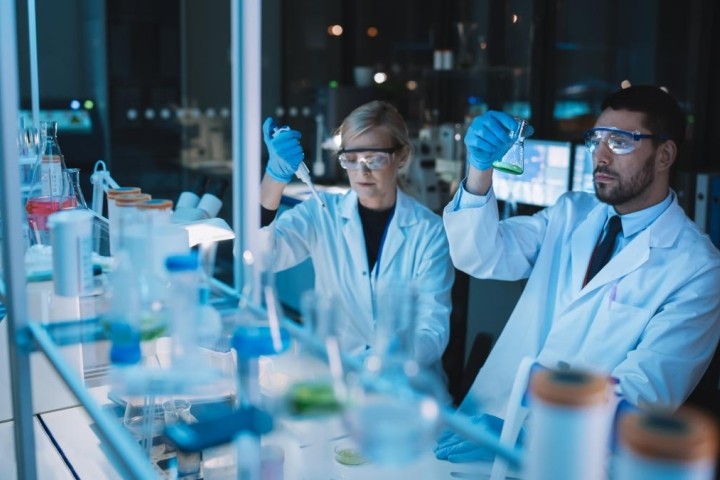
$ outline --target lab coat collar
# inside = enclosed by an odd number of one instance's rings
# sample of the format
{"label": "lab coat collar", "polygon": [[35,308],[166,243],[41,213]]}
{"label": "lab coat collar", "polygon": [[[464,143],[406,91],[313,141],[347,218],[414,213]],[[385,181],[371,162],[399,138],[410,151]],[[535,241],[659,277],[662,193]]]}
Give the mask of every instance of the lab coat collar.
{"label": "lab coat collar", "polygon": [[[632,240],[615,256],[608,263],[586,286],[581,292],[581,296],[596,288],[618,279],[637,269],[649,259],[651,248],[669,248],[675,243],[686,217],[684,212],[679,205],[675,196],[670,206],[652,223]],[[582,285],[588,263],[606,216],[606,212],[602,204],[592,210],[586,221],[581,224],[573,238],[573,279],[574,285]],[[588,242],[584,245],[580,245],[580,241]]]}
{"label": "lab coat collar", "polygon": [[597,240],[606,218],[606,208],[604,204],[597,204],[580,224],[572,234],[571,239],[571,254],[572,284],[576,292],[580,293],[587,271],[588,265],[596,244]]}
{"label": "lab coat collar", "polygon": [[[412,205],[413,200],[408,195],[398,188],[397,191],[396,208],[392,219],[397,222],[400,227],[405,227],[418,222],[417,215]],[[341,214],[342,218],[349,220],[357,215],[358,207],[357,208],[358,200],[355,190],[349,190],[341,201]]]}
{"label": "lab coat collar", "polygon": [[[418,223],[417,213],[413,206],[412,199],[398,188],[395,210],[390,222],[383,246],[378,267],[382,269],[381,274],[386,270],[405,240],[404,228]],[[342,201],[341,210],[342,218],[346,220],[342,230],[347,242],[351,249],[355,262],[362,258],[362,266],[361,271],[367,269],[367,257],[361,223],[359,219],[357,194],[352,190],[347,193]]]}
{"label": "lab coat collar", "polygon": [[405,241],[406,237],[406,233],[405,228],[413,225],[418,222],[417,213],[413,206],[412,199],[398,188],[396,204],[394,213],[387,228],[388,228],[382,248],[382,252],[379,258],[380,263],[377,267],[381,269],[380,272],[381,275],[387,271],[393,259]]}
{"label": "lab coat collar", "polygon": [[340,211],[343,222],[341,229],[346,244],[351,253],[352,261],[355,269],[359,272],[365,272],[368,278],[367,289],[367,300],[370,301],[369,278],[370,273],[368,268],[367,255],[364,236],[357,206],[357,194],[351,189],[341,201]]}

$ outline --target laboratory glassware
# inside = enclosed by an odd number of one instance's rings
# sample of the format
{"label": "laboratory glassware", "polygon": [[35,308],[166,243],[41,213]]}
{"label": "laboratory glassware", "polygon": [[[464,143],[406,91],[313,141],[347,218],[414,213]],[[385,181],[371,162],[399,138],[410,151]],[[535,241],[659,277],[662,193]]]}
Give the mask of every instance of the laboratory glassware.
{"label": "laboratory glassware", "polygon": [[415,329],[415,308],[418,302],[417,294],[411,286],[385,285],[378,295],[374,346],[365,360],[361,378],[362,394],[352,393],[353,403],[343,412],[343,419],[353,438],[358,444],[363,455],[373,462],[382,465],[402,465],[413,461],[434,444],[439,423],[440,404],[447,402],[445,389],[441,381],[427,368],[421,368],[414,359]]}
{"label": "laboratory glassware", "polygon": [[305,337],[296,342],[292,351],[279,357],[274,361],[273,370],[290,378],[289,387],[284,393],[283,413],[294,418],[315,418],[338,414],[347,402],[348,393],[344,383],[342,361],[337,336],[335,332],[339,313],[337,300],[331,296],[323,295],[308,289],[301,295],[301,311]]}
{"label": "laboratory glassware", "polygon": [[160,435],[165,427],[164,413],[163,408],[161,403],[157,401],[154,395],[150,395],[143,397],[132,397],[128,398],[123,419],[123,424],[140,444],[145,454],[150,459],[159,452],[153,452],[153,439]]}
{"label": "laboratory glassware", "polygon": [[25,207],[29,226],[31,230],[32,237],[31,241],[36,244],[49,245],[49,233],[47,223],[48,216],[56,211],[67,208],[73,208],[77,206],[77,199],[70,193],[64,159],[57,140],[57,122],[41,122],[40,127],[41,142],[40,153],[33,169],[33,177]]}
{"label": "laboratory glassware", "polygon": [[66,171],[69,196],[74,199],[75,207],[79,208],[88,209],[88,206],[81,188],[80,181],[80,169],[76,168],[67,168]]}
{"label": "laboratory glassware", "polygon": [[510,139],[514,142],[509,151],[499,160],[493,162],[492,167],[499,171],[510,174],[519,175],[524,172],[524,141],[528,122],[520,118],[515,118],[517,124],[515,129],[509,132]]}
{"label": "laboratory glassware", "polygon": [[[164,422],[165,426],[173,425],[178,423],[189,424],[198,422],[191,413],[191,402],[183,399],[171,399],[162,403],[164,415]],[[178,478],[199,478],[201,467],[201,452],[188,452],[182,449],[176,449],[177,469]]]}
{"label": "laboratory glassware", "polygon": [[22,199],[22,204],[25,205],[32,185],[33,171],[36,162],[40,151],[40,140],[38,130],[30,125],[26,125],[25,117],[20,119],[20,128],[18,134],[18,144],[20,167],[20,179]]}

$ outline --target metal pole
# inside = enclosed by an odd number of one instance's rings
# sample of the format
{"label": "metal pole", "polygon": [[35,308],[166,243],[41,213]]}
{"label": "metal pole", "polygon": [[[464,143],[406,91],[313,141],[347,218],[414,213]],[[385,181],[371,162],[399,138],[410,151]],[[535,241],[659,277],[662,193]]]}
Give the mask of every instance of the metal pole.
{"label": "metal pole", "polygon": [[242,286],[242,252],[248,249],[257,254],[258,249],[258,233],[260,226],[260,204],[259,193],[261,157],[261,24],[262,19],[261,0],[232,0],[231,13],[232,91],[233,147],[233,227],[236,232],[236,245],[234,259],[234,286],[239,293]]}
{"label": "metal pole", "polygon": [[57,346],[41,325],[32,322],[29,326],[29,331],[36,344],[93,420],[98,433],[105,445],[107,445],[116,456],[112,457],[113,464],[124,478],[143,479],[157,479],[156,474],[148,459],[138,447],[137,443],[133,441],[127,433],[122,431],[123,427],[98,405],[96,401],[89,393],[79,378],[77,373],[68,366]]}
{"label": "metal pole", "polygon": [[24,250],[22,234],[22,213],[20,185],[19,154],[17,146],[19,100],[15,0],[0,0],[0,76],[0,215],[3,219],[2,228],[3,281],[6,288],[9,354],[14,425],[15,454],[18,478],[33,480],[37,477],[35,460],[30,361],[30,352],[17,343],[18,336],[25,331],[28,325],[24,265]]}
{"label": "metal pole", "polygon": [[30,67],[32,113],[33,127],[39,129],[40,116],[39,111],[39,79],[37,45],[37,30],[36,25],[37,21],[35,4],[35,0],[27,0],[28,12],[28,20]]}

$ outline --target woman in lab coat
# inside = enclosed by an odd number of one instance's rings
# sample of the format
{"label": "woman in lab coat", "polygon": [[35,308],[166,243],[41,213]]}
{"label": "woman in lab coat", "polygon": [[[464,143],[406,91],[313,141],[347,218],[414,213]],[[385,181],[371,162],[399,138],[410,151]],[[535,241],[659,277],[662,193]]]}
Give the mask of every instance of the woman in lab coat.
{"label": "woman in lab coat", "polygon": [[263,126],[264,139],[271,156],[261,185],[264,224],[274,219],[264,230],[272,235],[274,270],[284,270],[310,258],[315,272],[315,291],[323,295],[335,295],[340,313],[338,327],[341,346],[346,353],[363,357],[374,347],[379,294],[393,288],[414,288],[416,295],[416,324],[413,344],[415,357],[420,364],[441,371],[440,360],[448,341],[451,295],[454,273],[441,218],[398,188],[398,170],[411,158],[411,146],[404,120],[393,106],[385,102],[374,101],[359,107],[349,114],[337,131],[342,139],[337,161],[347,172],[351,189],[343,195],[320,193],[324,207],[314,196],[274,218],[284,189],[303,159],[299,132],[292,130],[276,131],[272,119],[267,119]]}
{"label": "woman in lab coat", "polygon": [[[498,430],[505,415],[514,378],[523,357],[532,357],[544,367],[586,369],[611,375],[617,381],[616,392],[633,405],[676,409],[688,396],[707,368],[720,337],[720,253],[680,207],[675,193],[669,188],[670,170],[684,136],[685,116],[675,100],[659,87],[635,86],[617,92],[607,99],[594,128],[585,133],[586,145],[593,155],[595,195],[578,192],[565,193],[556,204],[531,216],[516,216],[499,222],[497,202],[492,190],[492,161],[501,158],[509,148],[507,130],[513,131],[516,121],[502,112],[490,112],[473,120],[466,137],[470,167],[467,179],[443,213],[454,265],[476,277],[506,280],[529,279],[514,310],[460,409],[476,416],[476,420]],[[609,261],[590,279],[588,266],[608,219],[619,214],[622,227]],[[435,451],[438,458],[462,461],[492,458],[457,436],[444,436]]]}

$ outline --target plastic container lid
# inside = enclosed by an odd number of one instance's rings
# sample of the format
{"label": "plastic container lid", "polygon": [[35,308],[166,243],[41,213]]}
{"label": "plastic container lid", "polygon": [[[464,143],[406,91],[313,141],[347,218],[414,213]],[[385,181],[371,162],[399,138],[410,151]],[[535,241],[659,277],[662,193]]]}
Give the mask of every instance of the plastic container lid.
{"label": "plastic container lid", "polygon": [[620,420],[619,431],[620,439],[624,446],[642,457],[667,461],[688,462],[715,458],[718,452],[718,430],[712,418],[692,408],[682,407],[676,413],[662,412],[632,412],[627,414]]}
{"label": "plastic container lid", "polygon": [[575,371],[543,370],[536,373],[532,378],[530,384],[530,390],[535,397],[546,403],[574,407],[580,407],[608,402],[608,390],[609,383],[607,378],[587,372]]}
{"label": "plastic container lid", "polygon": [[141,189],[138,187],[120,187],[115,189],[108,189],[106,194],[109,199],[114,198],[119,195],[126,194],[137,194],[141,193]]}
{"label": "plastic container lid", "polygon": [[111,340],[110,359],[113,364],[131,365],[140,362],[141,358],[140,336],[136,329],[127,324],[118,322],[119,323],[111,323],[109,327],[109,335]]}
{"label": "plastic container lid", "polygon": [[199,260],[197,255],[193,254],[186,255],[171,255],[167,257],[165,261],[165,265],[168,271],[178,272],[179,271],[189,271],[197,269],[199,265]]}
{"label": "plastic container lid", "polygon": [[232,347],[237,351],[237,355],[242,358],[254,358],[263,355],[271,355],[280,353],[288,348],[290,341],[290,336],[286,329],[280,328],[280,337],[281,349],[278,351],[275,346],[272,332],[269,326],[259,326],[250,325],[237,327],[232,338]]}
{"label": "plastic container lid", "polygon": [[172,200],[166,199],[150,199],[138,203],[136,206],[138,209],[147,210],[170,210],[173,208],[173,204]]}
{"label": "plastic container lid", "polygon": [[117,207],[123,207],[136,206],[138,203],[146,201],[151,199],[151,195],[147,194],[139,193],[133,193],[131,194],[121,194],[114,197],[113,198]]}

